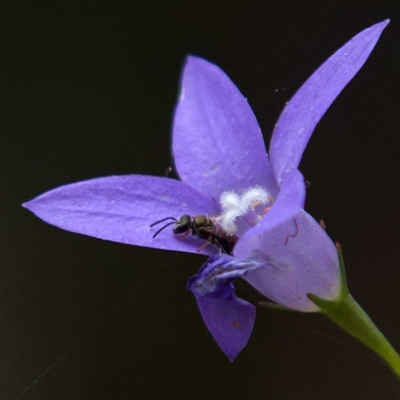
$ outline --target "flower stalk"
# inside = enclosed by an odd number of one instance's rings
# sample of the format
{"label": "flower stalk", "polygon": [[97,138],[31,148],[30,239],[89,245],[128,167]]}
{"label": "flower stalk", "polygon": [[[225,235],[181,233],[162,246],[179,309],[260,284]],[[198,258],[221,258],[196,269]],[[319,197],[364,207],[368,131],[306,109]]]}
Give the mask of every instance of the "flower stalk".
{"label": "flower stalk", "polygon": [[337,244],[341,273],[341,286],[342,290],[339,299],[333,301],[324,299],[311,293],[308,294],[309,299],[319,306],[325,315],[351,335],[358,339],[382,358],[388,365],[400,380],[400,356],[366,313],[351,295],[348,289],[346,279],[344,263],[340,245]]}

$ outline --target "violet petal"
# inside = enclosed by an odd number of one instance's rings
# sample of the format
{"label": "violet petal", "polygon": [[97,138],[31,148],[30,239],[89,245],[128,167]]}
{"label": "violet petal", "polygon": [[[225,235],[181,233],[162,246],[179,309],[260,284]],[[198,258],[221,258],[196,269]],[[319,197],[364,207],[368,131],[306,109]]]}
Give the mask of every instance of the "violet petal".
{"label": "violet petal", "polygon": [[318,68],[302,86],[286,106],[281,115],[275,127],[270,145],[270,157],[277,180],[279,183],[290,170],[297,169],[306,146],[317,124],[338,95],[364,64],[379,38],[383,30],[390,21],[386,20],[366,29],[354,37],[342,47]]}
{"label": "violet petal", "polygon": [[[210,199],[200,194],[191,187],[180,181],[167,178],[136,175],[128,175],[99,178],[80,182],[60,187],[43,194],[23,205],[46,222],[66,230],[116,242],[162,249],[196,253],[199,248],[203,245],[205,241],[191,235],[186,237],[172,234],[172,226],[167,228],[153,239],[153,234],[162,227],[163,223],[150,228],[150,224],[167,217],[173,217],[178,218],[184,214],[195,215],[214,215],[219,212],[218,205]],[[219,251],[218,247],[210,245],[203,250],[201,254],[212,254]]]}
{"label": "violet petal", "polygon": [[189,279],[187,288],[192,291],[195,296],[204,321],[211,334],[217,343],[232,362],[241,350],[245,347],[250,337],[254,324],[256,313],[255,307],[251,304],[242,299],[236,297],[233,283],[236,277],[246,275],[249,271],[257,269],[265,265],[262,261],[250,260],[241,262],[230,256],[222,254],[211,256],[202,267],[197,275]]}
{"label": "violet petal", "polygon": [[197,275],[189,278],[187,289],[192,291],[194,295],[230,299],[234,292],[233,283],[235,278],[244,276],[250,271],[258,268],[265,267],[264,261],[258,259],[258,254],[253,254],[241,261],[232,256],[224,254],[215,254],[209,258],[206,262],[200,269]]}
{"label": "violet petal", "polygon": [[173,122],[173,150],[176,169],[181,179],[202,193],[218,200],[221,192],[228,189],[239,191],[251,186],[260,185],[268,188],[274,196],[275,179],[269,162],[261,132],[256,119],[247,101],[224,72],[215,65],[201,58],[189,56],[184,64],[181,81],[181,90]]}
{"label": "violet petal", "polygon": [[[283,182],[282,191],[284,196],[279,195],[275,203],[259,225],[249,230],[237,243],[234,253],[240,259],[246,258],[250,253],[257,250],[264,255],[264,259],[271,267],[257,269],[250,272],[243,278],[267,297],[284,306],[302,311],[314,311],[318,310],[317,306],[308,299],[307,293],[312,293],[327,299],[335,299],[340,293],[340,270],[336,248],[321,226],[308,214],[301,208],[301,194],[298,189],[305,184],[299,171],[292,171]],[[298,191],[298,194],[290,196],[289,193]]]}
{"label": "violet petal", "polygon": [[256,313],[255,307],[251,304],[235,296],[230,299],[224,299],[208,297],[195,296],[204,321],[212,336],[219,346],[232,362],[236,358],[239,353],[247,344],[253,329]]}

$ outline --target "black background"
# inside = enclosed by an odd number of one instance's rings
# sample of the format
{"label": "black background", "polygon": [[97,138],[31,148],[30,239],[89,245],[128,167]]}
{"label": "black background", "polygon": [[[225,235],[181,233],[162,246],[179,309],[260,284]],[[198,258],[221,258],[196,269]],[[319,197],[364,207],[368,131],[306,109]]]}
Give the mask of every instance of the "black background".
{"label": "black background", "polygon": [[[398,199],[399,173],[400,12],[396,2],[249,1],[137,1],[71,2],[4,1],[0,3],[0,286],[0,400],[27,399],[345,399],[397,399],[400,393],[397,380],[381,361],[323,317],[259,309],[254,332],[247,347],[232,365],[218,348],[204,326],[191,294],[184,289],[187,280],[205,260],[199,256],[132,247],[72,234],[47,225],[19,205],[56,186],[100,176],[135,173],[163,176],[170,164],[170,119],[177,94],[180,69],[185,53],[203,56],[223,68],[247,97],[258,118],[267,142],[284,104],[313,70],[351,37],[363,29],[386,18],[393,19],[363,69],[337,99],[318,126],[299,167],[311,184],[307,197],[307,209],[316,219],[324,218],[330,236],[343,245],[350,290],[395,347],[400,348],[399,204]],[[253,301],[252,295],[239,288],[243,296]]]}

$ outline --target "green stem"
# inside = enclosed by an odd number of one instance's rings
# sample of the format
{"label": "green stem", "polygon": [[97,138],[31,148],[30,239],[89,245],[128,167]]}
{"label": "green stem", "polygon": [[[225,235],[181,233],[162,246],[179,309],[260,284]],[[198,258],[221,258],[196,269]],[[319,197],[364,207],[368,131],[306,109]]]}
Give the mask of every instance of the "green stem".
{"label": "green stem", "polygon": [[381,357],[386,362],[400,380],[400,359],[399,355],[365,312],[350,294],[347,284],[343,257],[340,245],[336,244],[338,252],[341,275],[341,293],[338,300],[327,300],[313,294],[309,293],[308,296],[328,317],[350,334],[358,339]]}
{"label": "green stem", "polygon": [[323,312],[332,320],[350,334],[358,339],[380,356],[391,368],[400,380],[400,359],[399,355],[372,321],[350,294],[338,301],[328,301],[317,296],[309,294],[309,298],[322,309]]}

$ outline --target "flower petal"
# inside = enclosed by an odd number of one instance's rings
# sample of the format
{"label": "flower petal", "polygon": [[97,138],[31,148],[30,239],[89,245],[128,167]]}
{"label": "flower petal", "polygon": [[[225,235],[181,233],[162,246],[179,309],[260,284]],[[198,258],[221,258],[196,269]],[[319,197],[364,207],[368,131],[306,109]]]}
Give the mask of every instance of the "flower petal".
{"label": "flower petal", "polygon": [[181,91],[175,113],[173,124],[173,150],[176,168],[181,179],[202,193],[219,200],[220,194],[227,189],[239,191],[251,186],[260,185],[267,188],[273,193],[276,186],[271,166],[269,162],[261,132],[256,119],[247,101],[223,71],[216,66],[201,58],[189,56],[184,64],[181,81]]}
{"label": "flower petal", "polygon": [[245,260],[240,261],[232,256],[224,254],[217,254],[210,257],[195,276],[191,277],[188,282],[187,289],[192,291],[194,295],[230,299],[234,292],[233,283],[236,278],[246,275],[249,271],[266,266],[263,261],[258,260],[257,254],[253,254]]}
{"label": "flower petal", "polygon": [[224,299],[208,297],[195,296],[204,321],[208,329],[219,346],[232,362],[247,344],[253,329],[256,313],[255,307],[251,304],[235,296],[230,299]]}
{"label": "flower petal", "polygon": [[[163,224],[150,228],[151,224],[163,218],[170,217],[178,218],[184,214],[195,215],[213,215],[219,213],[218,205],[210,199],[202,195],[186,184],[177,180],[159,177],[135,175],[105,177],[76,183],[60,187],[50,191],[24,204],[24,206],[46,222],[66,230],[117,242],[155,248],[196,253],[199,248],[203,245],[204,241],[194,236],[182,237],[173,234],[172,227],[166,229],[153,239],[153,235]],[[200,253],[207,254],[212,254],[219,251],[215,246],[208,246]]]}
{"label": "flower petal", "polygon": [[254,324],[256,313],[255,307],[242,299],[236,297],[233,282],[236,277],[245,275],[250,271],[264,266],[264,263],[256,260],[240,261],[231,256],[222,254],[211,256],[202,267],[197,275],[189,279],[187,288],[192,291],[195,296],[204,321],[211,334],[217,343],[232,362],[241,350],[245,347],[250,337]]}
{"label": "flower petal", "polygon": [[289,171],[298,167],[305,148],[317,124],[338,95],[364,64],[379,38],[383,30],[390,21],[386,20],[363,31],[354,37],[329,58],[325,63],[321,65],[303,85],[286,106],[281,115],[275,127],[270,145],[270,157],[278,184]]}
{"label": "flower petal", "polygon": [[270,299],[284,306],[302,311],[318,311],[317,306],[308,299],[307,293],[313,293],[327,299],[335,299],[340,294],[340,271],[337,252],[333,243],[318,223],[300,207],[301,193],[300,186],[305,184],[299,171],[292,171],[283,182],[282,191],[279,195],[277,201],[258,226],[251,229],[242,237],[236,245],[234,252],[239,259],[243,259],[256,250],[264,256],[264,261],[271,267],[257,269],[250,272],[243,278]]}

